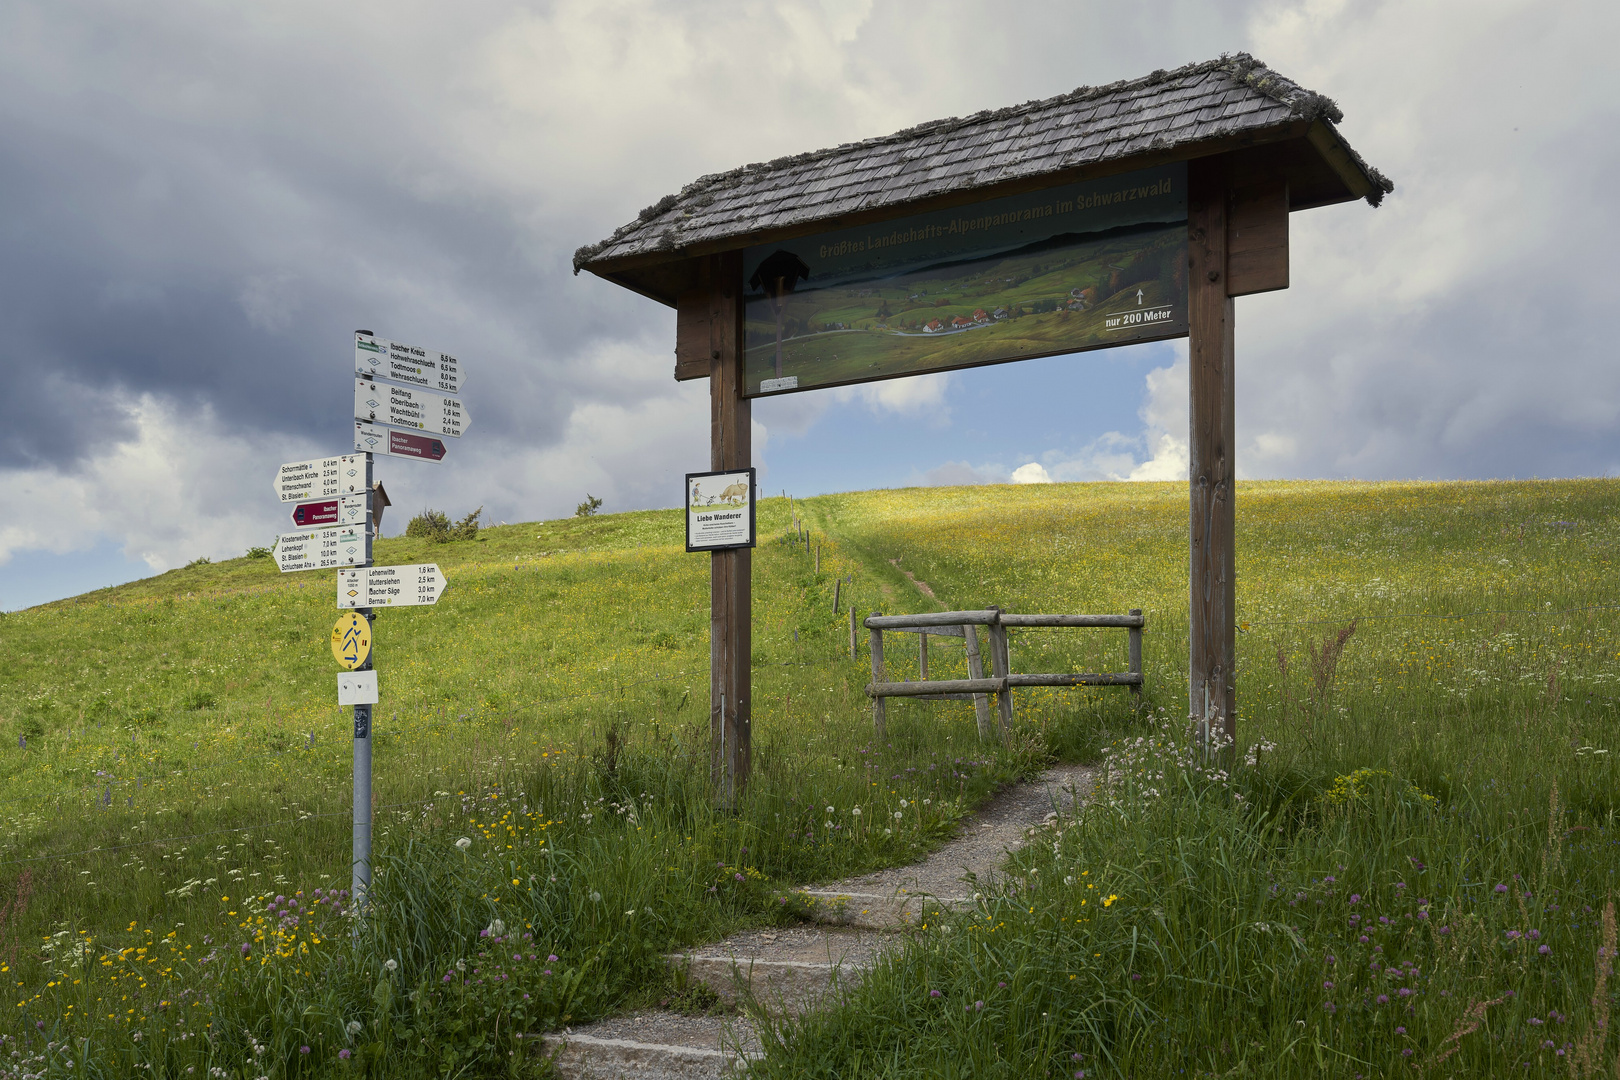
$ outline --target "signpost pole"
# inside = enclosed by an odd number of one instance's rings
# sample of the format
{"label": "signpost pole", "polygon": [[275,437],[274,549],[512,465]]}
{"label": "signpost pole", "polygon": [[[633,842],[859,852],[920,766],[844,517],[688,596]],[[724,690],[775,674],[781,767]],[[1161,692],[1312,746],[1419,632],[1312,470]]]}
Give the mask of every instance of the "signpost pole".
{"label": "signpost pole", "polygon": [[[711,552],[711,724],[712,778],[722,807],[733,809],[748,780],[750,764],[751,700],[751,548],[738,548]],[[710,318],[711,432],[711,470],[745,470],[751,466],[751,402],[743,396],[741,252],[733,252],[708,259]]]}
{"label": "signpost pole", "polygon": [[[372,874],[372,704],[355,704],[354,708],[353,813],[353,834],[351,902],[354,909],[362,918],[367,910]],[[368,452],[365,456],[365,488],[367,503],[367,530],[371,530],[372,500],[374,496],[373,455]],[[374,611],[368,607],[358,608],[358,613],[370,622],[374,620]],[[371,546],[368,538],[365,567],[373,565]],[[359,670],[373,670],[373,661],[369,655]],[[358,933],[358,918],[355,924]]]}
{"label": "signpost pole", "polygon": [[1189,712],[1206,749],[1220,738],[1236,740],[1234,561],[1235,516],[1234,495],[1234,304],[1227,281],[1228,193],[1224,160],[1210,156],[1189,163],[1189,197],[1190,541]]}

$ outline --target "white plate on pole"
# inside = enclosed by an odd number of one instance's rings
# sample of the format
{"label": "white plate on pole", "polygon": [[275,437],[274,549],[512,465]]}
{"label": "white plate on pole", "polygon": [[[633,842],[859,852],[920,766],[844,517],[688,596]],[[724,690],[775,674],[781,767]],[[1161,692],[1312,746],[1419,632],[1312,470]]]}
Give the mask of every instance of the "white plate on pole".
{"label": "white plate on pole", "polygon": [[449,585],[436,564],[413,564],[404,566],[362,567],[340,570],[337,576],[337,608],[344,609],[435,605]]}
{"label": "white plate on pole", "polygon": [[337,674],[339,706],[376,704],[379,700],[379,690],[377,672],[373,670],[344,672]]}
{"label": "white plate on pole", "polygon": [[357,377],[368,380],[384,379],[451,395],[459,395],[466,384],[465,366],[455,357],[438,351],[391,341],[371,335],[355,333],[355,369]]}
{"label": "white plate on pole", "polygon": [[459,438],[470,425],[470,416],[458,399],[411,388],[357,378],[355,384],[355,418],[361,422],[407,428]]}
{"label": "white plate on pole", "polygon": [[282,573],[360,565],[370,559],[370,539],[368,525],[362,523],[358,525],[311,529],[280,534],[275,551],[278,568]]}
{"label": "white plate on pole", "polygon": [[273,484],[280,502],[301,502],[337,498],[344,495],[362,494],[365,490],[365,459],[360,453],[285,463],[279,467]]}

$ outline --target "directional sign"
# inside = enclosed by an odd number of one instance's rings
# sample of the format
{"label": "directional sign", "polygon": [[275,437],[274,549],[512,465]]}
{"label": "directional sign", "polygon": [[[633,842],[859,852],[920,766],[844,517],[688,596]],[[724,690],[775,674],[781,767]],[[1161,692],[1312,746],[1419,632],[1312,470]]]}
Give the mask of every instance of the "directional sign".
{"label": "directional sign", "polygon": [[357,454],[287,463],[279,467],[273,484],[281,502],[295,502],[334,498],[344,495],[363,493],[365,489],[365,458]]}
{"label": "directional sign", "polygon": [[372,642],[370,620],[353,612],[348,612],[338,618],[331,635],[331,648],[338,663],[347,670],[352,671],[364,665],[370,658]]}
{"label": "directional sign", "polygon": [[334,499],[300,503],[292,509],[290,516],[294,526],[309,528],[334,525],[355,525],[364,523],[368,512],[366,495],[361,494]]}
{"label": "directional sign", "polygon": [[337,576],[337,607],[344,609],[432,605],[437,603],[448,584],[436,564],[417,564],[401,566],[341,569]]}
{"label": "directional sign", "polygon": [[408,428],[459,438],[470,425],[470,416],[459,400],[420,390],[357,378],[355,385],[355,416],[358,421]]}
{"label": "directional sign", "polygon": [[439,438],[384,428],[357,420],[356,424],[355,451],[377,453],[436,463],[443,460],[446,454],[446,444]]}
{"label": "directional sign", "polygon": [[275,552],[279,569],[283,572],[323,569],[358,565],[368,561],[370,552],[370,538],[367,526],[363,524],[356,526],[343,526],[280,534]]}
{"label": "directional sign", "polygon": [[356,333],[356,376],[366,380],[386,379],[453,395],[460,393],[466,382],[464,367],[457,358],[437,351],[390,341],[366,334]]}

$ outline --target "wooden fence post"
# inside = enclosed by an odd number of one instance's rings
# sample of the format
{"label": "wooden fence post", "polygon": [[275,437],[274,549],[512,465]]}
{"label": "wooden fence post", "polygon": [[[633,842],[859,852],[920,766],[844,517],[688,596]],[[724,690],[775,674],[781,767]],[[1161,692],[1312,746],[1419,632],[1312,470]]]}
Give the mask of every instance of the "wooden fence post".
{"label": "wooden fence post", "polygon": [[1189,367],[1190,371],[1189,710],[1199,728],[1212,741],[1219,735],[1235,741],[1236,711],[1234,597],[1235,508],[1234,503],[1234,306],[1227,284],[1228,194],[1224,160],[1213,156],[1192,161],[1189,166]]}
{"label": "wooden fence post", "polygon": [[925,681],[928,677],[928,649],[927,645],[928,633],[924,630],[919,632],[919,662],[920,678]]}
{"label": "wooden fence post", "polygon": [[[1128,661],[1128,670],[1138,676],[1142,676],[1142,628],[1138,626],[1129,629]],[[1131,687],[1135,706],[1140,707],[1143,687],[1140,682]],[[1143,609],[1130,609],[1128,613],[1134,616],[1140,616]]]}
{"label": "wooden fence post", "polygon": [[[723,807],[734,808],[749,779],[751,754],[751,550],[746,548],[711,552],[711,727],[712,779]],[[708,258],[711,343],[711,470],[743,470],[751,465],[751,401],[743,396],[741,272],[741,252],[732,252]]]}
{"label": "wooden fence post", "polygon": [[849,626],[850,652],[852,660],[858,657],[858,642],[857,635],[856,614],[853,602],[849,611]]}
{"label": "wooden fence post", "polygon": [[[994,677],[1004,678],[1010,674],[1010,664],[1006,629],[999,620],[988,627],[991,650],[992,673]],[[998,717],[1001,736],[1004,741],[1010,739],[1013,715],[1011,689],[1009,685],[997,694]]]}
{"label": "wooden fence post", "polygon": [[833,615],[839,612],[842,577],[835,579],[835,591],[833,601]]}
{"label": "wooden fence post", "polygon": [[[971,624],[963,624],[963,631],[970,679],[984,679],[983,663],[975,626]],[[987,695],[976,693],[973,695],[978,733],[981,741],[990,739],[992,732],[988,709]]]}
{"label": "wooden fence post", "polygon": [[[880,628],[868,627],[870,645],[872,678],[874,683],[885,682],[883,648],[883,632]],[[886,731],[885,699],[881,696],[873,695],[873,713],[874,732],[877,738],[884,738]],[[882,612],[873,612],[874,616]]]}

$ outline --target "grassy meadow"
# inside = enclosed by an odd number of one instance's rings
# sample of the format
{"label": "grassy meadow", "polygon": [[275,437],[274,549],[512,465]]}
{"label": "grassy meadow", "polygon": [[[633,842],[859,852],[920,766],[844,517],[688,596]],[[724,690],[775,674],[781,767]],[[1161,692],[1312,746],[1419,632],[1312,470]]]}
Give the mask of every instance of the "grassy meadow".
{"label": "grassy meadow", "polygon": [[[735,813],[717,813],[708,796],[706,560],[682,551],[678,511],[488,528],[473,542],[380,541],[378,562],[438,561],[452,586],[437,608],[381,612],[376,624],[376,908],[358,925],[348,907],[350,743],[326,640],[335,613],[328,574],[281,575],[263,558],[203,565],[0,618],[0,977],[13,980],[0,1076],[499,1076],[545,1070],[515,1036],[634,1005],[705,1006],[661,968],[663,952],[744,926],[804,917],[791,886],[914,858],[1000,783],[1052,759],[1101,762],[1110,778],[1097,802],[1018,854],[1018,875],[971,911],[927,928],[832,1011],[774,1026],[759,1072],[782,1076],[1537,1075],[1612,1075],[1618,1048],[1611,1026],[1620,603],[1615,481],[1470,484],[1245,483],[1238,487],[1239,745],[1209,759],[1185,745],[1186,495],[1183,485],[1064,485],[867,492],[797,501],[822,563],[791,539],[787,501],[762,502],[755,564],[754,782]],[[1021,690],[1010,745],[979,745],[969,705],[891,701],[886,740],[872,740],[864,657],[853,660],[831,593],[865,613],[969,607],[1147,613],[1145,710],[1121,690]],[[1012,637],[1014,671],[1123,669],[1122,631],[1025,631]],[[931,638],[932,675],[958,674],[961,646]],[[893,635],[890,671],[915,676],[915,644]]]}

